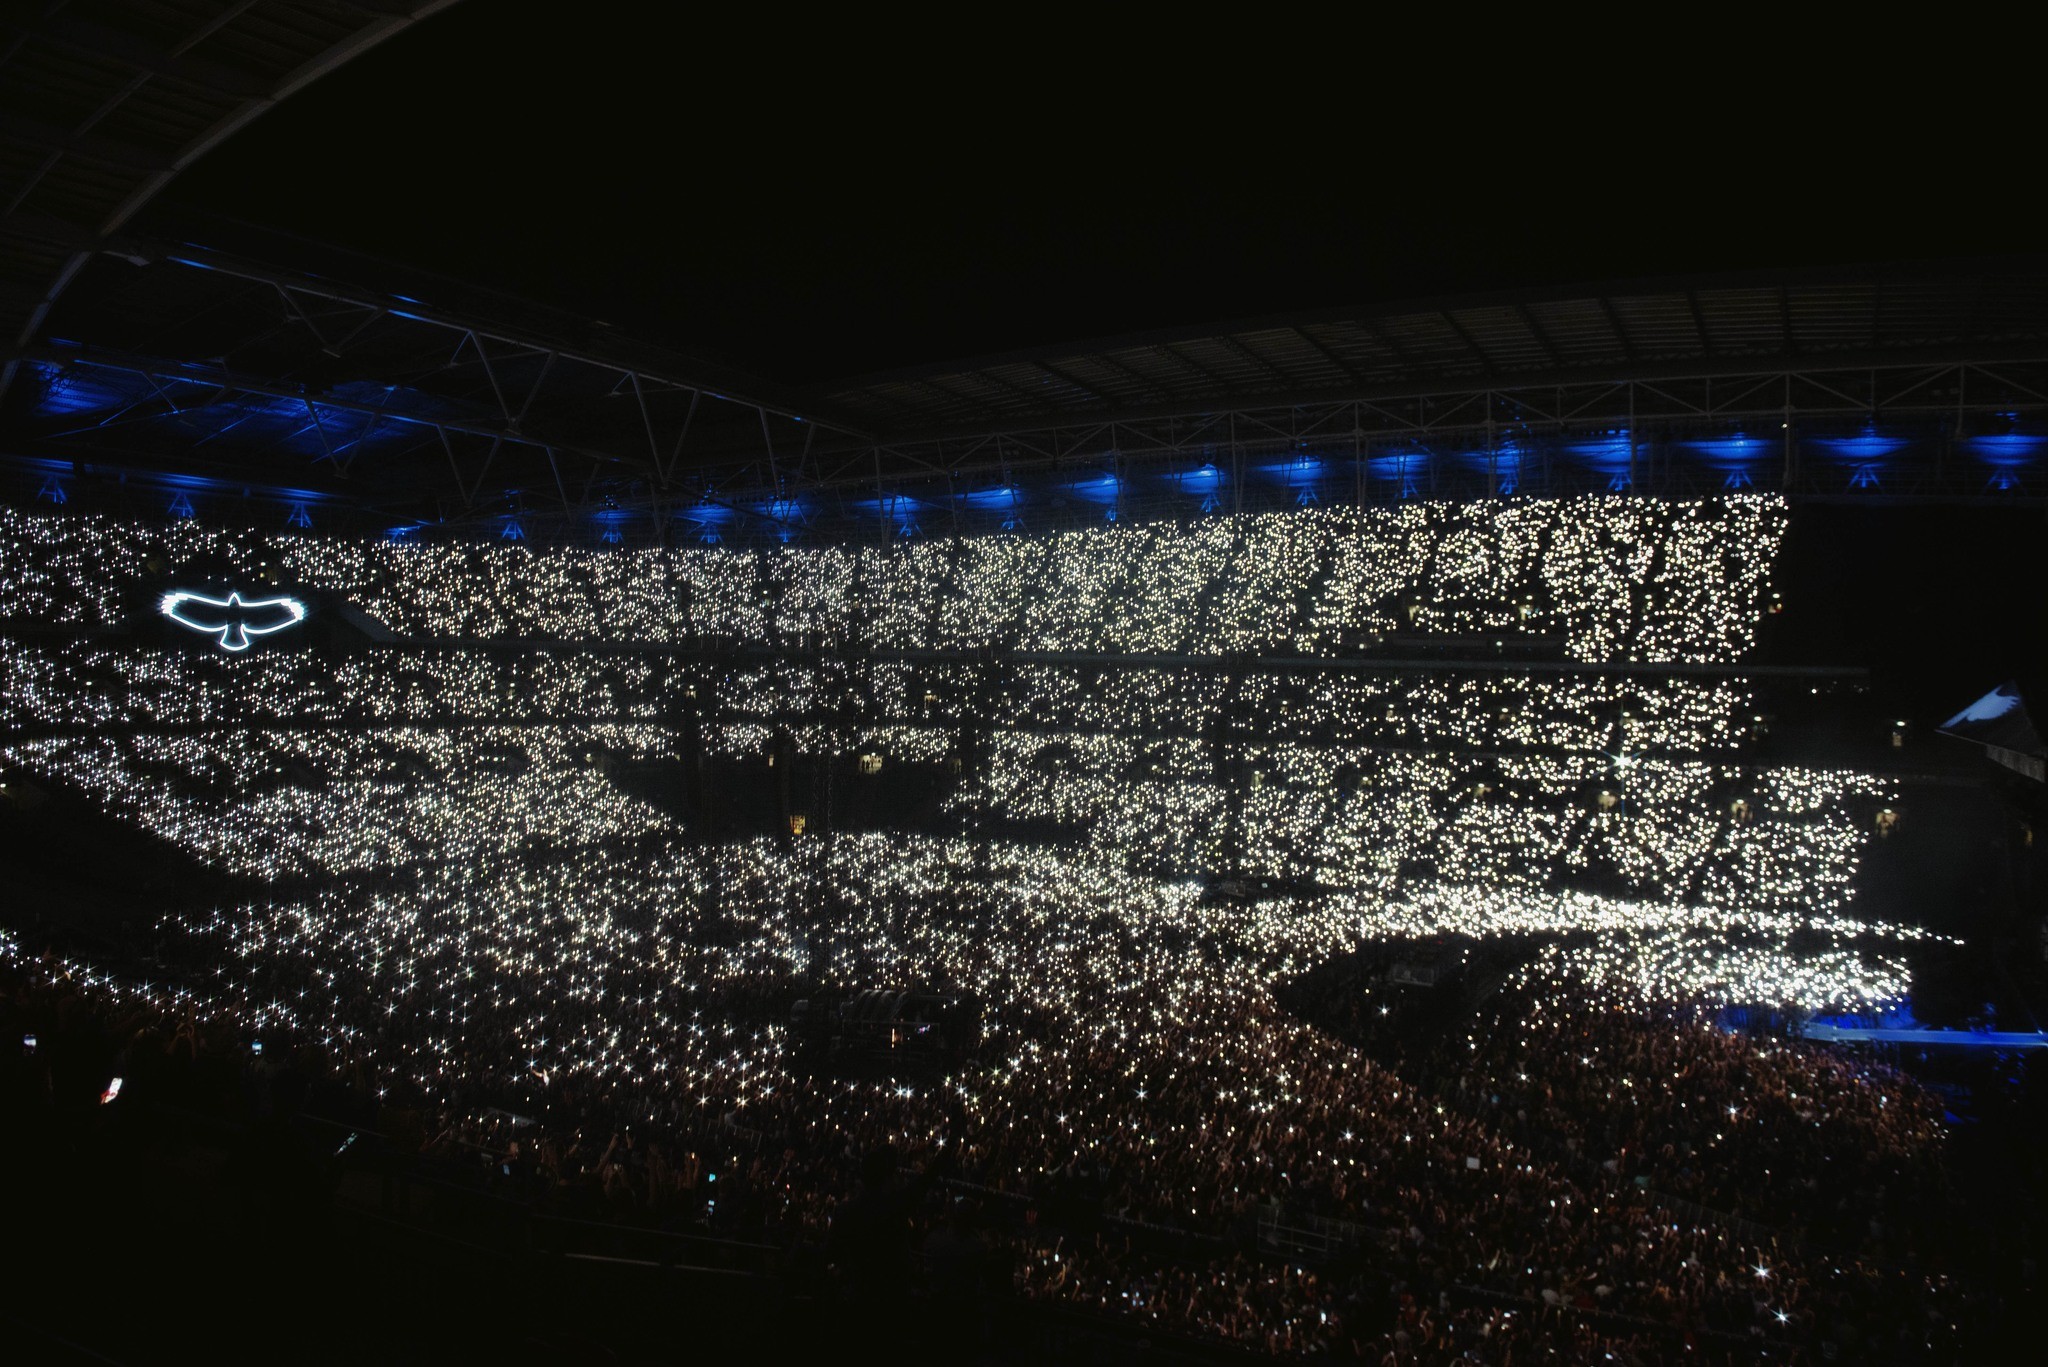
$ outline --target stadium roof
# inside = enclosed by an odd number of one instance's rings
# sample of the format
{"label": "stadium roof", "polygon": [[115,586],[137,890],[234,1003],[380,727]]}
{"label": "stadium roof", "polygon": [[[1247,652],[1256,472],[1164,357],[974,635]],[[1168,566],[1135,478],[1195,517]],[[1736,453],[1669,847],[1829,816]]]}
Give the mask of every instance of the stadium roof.
{"label": "stadium roof", "polygon": [[0,181],[7,197],[0,209],[0,339],[22,346],[35,339],[49,307],[104,238],[119,229],[177,173],[229,135],[301,87],[455,0],[238,0],[230,5],[193,0],[77,0],[61,6],[18,6],[0,36]]}
{"label": "stadium roof", "polygon": [[[191,244],[123,235],[106,241],[20,356],[29,363],[4,412],[6,456],[32,473],[133,479],[150,471],[427,522],[652,513],[716,503],[787,530],[790,501],[808,499],[801,521],[839,516],[902,530],[956,514],[963,498],[1006,514],[1033,483],[1050,489],[1092,478],[1123,507],[1129,474],[1149,470],[1213,509],[1223,483],[1234,507],[1261,493],[1245,464],[1287,455],[1349,465],[1318,470],[1363,498],[1378,478],[1386,495],[1646,487],[1685,492],[1735,485],[1805,492],[2033,496],[2048,411],[2048,266],[2026,260],[1640,282],[1347,310],[1079,344],[810,387],[779,385],[563,312],[301,243],[270,248],[302,264],[277,264]],[[1292,473],[1265,494],[1304,495]]]}
{"label": "stadium roof", "polygon": [[2048,338],[2048,263],[2011,261],[1917,265],[1626,283],[1397,304],[1116,338],[867,377],[826,388],[824,399],[847,418],[902,437],[935,430],[986,431],[1000,426],[1248,406],[1277,400],[1299,403],[1554,384],[1752,373],[1759,363],[1892,366],[1917,360],[2033,358]]}
{"label": "stadium roof", "polygon": [[[1119,514],[1140,481],[1203,506],[1318,496],[1293,465],[1261,486],[1247,462],[1315,461],[1314,481],[1348,482],[1355,497],[1580,488],[1778,487],[1792,492],[2039,496],[2038,457],[2048,435],[2048,262],[2028,259],[1656,280],[1355,308],[1071,344],[816,385],[781,384],[572,315],[307,243],[166,230],[135,215],[178,171],[283,98],[454,0],[76,0],[12,25],[0,54],[0,398],[0,457],[17,472],[7,496],[65,498],[67,489],[191,491],[329,505],[396,520],[462,524],[544,514],[587,527],[593,515],[648,513],[657,536],[676,509],[716,505],[785,533],[797,502],[806,524],[835,514],[910,531],[909,506],[958,521],[965,506],[1006,522],[1023,501],[1056,507],[1078,486]],[[1835,444],[1805,462],[1805,442]]]}

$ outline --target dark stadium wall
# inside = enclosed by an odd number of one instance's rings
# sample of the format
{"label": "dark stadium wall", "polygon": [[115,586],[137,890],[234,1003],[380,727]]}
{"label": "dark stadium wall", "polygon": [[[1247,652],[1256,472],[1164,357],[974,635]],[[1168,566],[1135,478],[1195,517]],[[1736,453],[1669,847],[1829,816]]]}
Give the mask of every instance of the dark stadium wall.
{"label": "dark stadium wall", "polygon": [[1764,651],[1769,662],[1865,665],[1872,670],[1872,702],[1928,730],[2007,678],[2041,678],[2048,624],[2044,614],[2043,546],[2048,544],[2048,521],[2040,507],[1951,506],[1893,503],[1808,502],[1796,504],[1775,575],[1786,608],[1771,624]]}

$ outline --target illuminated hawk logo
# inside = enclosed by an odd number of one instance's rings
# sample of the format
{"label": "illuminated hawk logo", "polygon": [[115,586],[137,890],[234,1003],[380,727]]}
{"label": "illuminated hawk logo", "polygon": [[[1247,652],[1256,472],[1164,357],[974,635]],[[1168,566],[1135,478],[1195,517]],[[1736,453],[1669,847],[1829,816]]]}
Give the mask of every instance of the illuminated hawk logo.
{"label": "illuminated hawk logo", "polygon": [[240,653],[249,649],[252,637],[274,633],[303,621],[308,613],[303,601],[285,596],[246,600],[235,590],[223,599],[185,590],[167,592],[159,602],[160,612],[186,629],[213,635],[221,648],[230,652]]}

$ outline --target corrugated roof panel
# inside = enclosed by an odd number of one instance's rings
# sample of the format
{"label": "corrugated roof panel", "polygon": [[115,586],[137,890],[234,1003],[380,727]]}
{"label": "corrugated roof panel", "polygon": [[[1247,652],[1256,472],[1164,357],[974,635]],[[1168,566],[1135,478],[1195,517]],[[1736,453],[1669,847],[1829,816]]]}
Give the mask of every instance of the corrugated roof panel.
{"label": "corrugated roof panel", "polygon": [[178,90],[153,82],[141,87],[115,107],[99,125],[99,130],[112,137],[157,150],[176,151],[191,143],[240,107],[240,101],[229,98],[215,98]]}
{"label": "corrugated roof panel", "polygon": [[1573,367],[1621,357],[1622,350],[1611,324],[1596,300],[1574,299],[1535,302],[1528,306],[1528,311],[1556,352],[1561,365]]}
{"label": "corrugated roof panel", "polygon": [[1554,368],[1550,355],[1518,310],[1510,307],[1471,307],[1453,310],[1450,316],[1487,358],[1488,369],[1506,372]]}
{"label": "corrugated roof panel", "polygon": [[978,407],[1000,415],[1026,407],[1025,397],[994,379],[989,372],[977,370],[959,373],[948,377],[948,388],[971,400]]}
{"label": "corrugated roof panel", "polygon": [[[1104,358],[1111,376],[1118,380],[1125,391],[1133,388],[1133,374],[1141,384],[1142,401],[1180,394],[1189,377],[1186,360],[1168,355],[1158,348],[1137,348],[1106,353]],[[1086,375],[1077,365],[1071,372]],[[1119,375],[1116,368],[1129,373]]]}
{"label": "corrugated roof panel", "polygon": [[1138,383],[1128,374],[1093,357],[1079,356],[1055,360],[1052,364],[1062,375],[1068,376],[1098,396],[1097,401],[1121,406],[1132,403],[1151,402],[1156,396],[1153,391]]}
{"label": "corrugated roof panel", "polygon": [[1876,288],[1866,283],[1831,285],[1792,290],[1787,295],[1793,326],[1794,344],[1802,351],[1865,349],[1871,344]]}
{"label": "corrugated roof panel", "polygon": [[1298,390],[1313,391],[1339,389],[1350,383],[1350,376],[1296,329],[1289,327],[1238,334],[1238,340],[1262,362],[1286,377],[1284,383]]}
{"label": "corrugated roof panel", "polygon": [[2036,339],[2048,334],[2048,282],[2031,281],[1986,283],[1976,294],[1968,311],[1968,325],[1973,339]]}
{"label": "corrugated roof panel", "polygon": [[1703,344],[1686,297],[1683,293],[1645,295],[1609,295],[1608,302],[1627,334],[1637,357],[1681,357],[1702,354]]}
{"label": "corrugated roof panel", "polygon": [[1701,314],[1705,320],[1713,352],[1717,354],[1752,354],[1783,349],[1785,342],[1780,294],[1776,288],[1713,289],[1696,292]]}
{"label": "corrugated roof panel", "polygon": [[929,405],[929,398],[905,382],[893,381],[871,387],[866,391],[882,399],[892,411],[899,413],[907,412],[916,413],[922,412]]}
{"label": "corrugated roof panel", "polygon": [[943,380],[927,378],[910,381],[909,388],[915,399],[936,423],[949,424],[977,411],[978,405],[964,393],[958,376],[946,376]]}
{"label": "corrugated roof panel", "polygon": [[1885,282],[1880,307],[1881,344],[1923,346],[1950,343],[1960,339],[1965,329],[1974,299],[1981,287],[1973,283],[1959,291],[1955,282],[1910,280]]}
{"label": "corrugated roof panel", "polygon": [[1012,362],[992,367],[989,373],[1008,385],[1020,395],[1019,403],[1032,409],[1067,408],[1101,403],[1102,399],[1030,362]]}
{"label": "corrugated roof panel", "polygon": [[1369,380],[1384,379],[1404,372],[1405,364],[1397,353],[1381,338],[1362,326],[1351,322],[1305,324],[1303,330],[1326,346],[1363,378]]}
{"label": "corrugated roof panel", "polygon": [[51,156],[47,149],[0,138],[0,187],[4,187],[9,199],[32,176],[39,173]]}
{"label": "corrugated roof panel", "polygon": [[1205,383],[1222,385],[1226,390],[1237,391],[1254,388],[1267,378],[1256,365],[1241,353],[1212,338],[1177,340],[1165,349],[1185,360],[1198,371]]}
{"label": "corrugated roof panel", "polygon": [[910,405],[919,426],[942,427],[953,425],[961,408],[941,391],[928,383],[920,381],[906,385],[899,395]]}
{"label": "corrugated roof panel", "polygon": [[882,426],[902,416],[901,408],[885,400],[876,389],[865,389],[838,391],[825,396],[823,401],[850,420],[873,426]]}
{"label": "corrugated roof panel", "polygon": [[1373,320],[1373,325],[1393,342],[1411,363],[1435,364],[1463,372],[1481,369],[1486,362],[1457,332],[1442,313],[1430,312],[1381,317]]}
{"label": "corrugated roof panel", "polygon": [[298,3],[259,4],[244,21],[209,37],[195,50],[218,54],[268,70],[289,71],[301,62],[341,42],[360,28],[365,15],[347,16],[346,11],[333,6]]}
{"label": "corrugated roof panel", "polygon": [[133,0],[75,0],[63,8],[70,17],[129,35],[153,48],[169,50],[182,43],[206,21],[203,9],[196,15],[191,12],[195,7]]}
{"label": "corrugated roof panel", "polygon": [[134,73],[114,62],[93,59],[31,40],[0,67],[5,74],[0,90],[7,90],[6,102],[44,122],[73,128],[101,111],[133,78]]}
{"label": "corrugated roof panel", "polygon": [[1383,337],[1403,355],[1409,364],[1466,361],[1477,364],[1473,351],[1453,329],[1442,314],[1402,314],[1393,318],[1373,318],[1365,324]]}
{"label": "corrugated roof panel", "polygon": [[61,158],[39,179],[23,205],[37,213],[80,224],[95,224],[114,209],[132,186],[132,177],[118,170],[97,166],[78,158]]}

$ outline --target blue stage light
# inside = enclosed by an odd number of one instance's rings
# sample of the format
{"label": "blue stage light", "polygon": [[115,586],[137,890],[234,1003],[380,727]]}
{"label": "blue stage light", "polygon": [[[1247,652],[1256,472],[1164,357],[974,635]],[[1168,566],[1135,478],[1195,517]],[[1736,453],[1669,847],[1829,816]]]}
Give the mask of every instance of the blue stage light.
{"label": "blue stage light", "polygon": [[731,520],[735,515],[735,509],[728,505],[706,501],[693,506],[683,517],[690,522],[703,526],[723,525]]}
{"label": "blue stage light", "polygon": [[971,509],[994,512],[1013,510],[1019,505],[1020,499],[1019,491],[1013,486],[1007,484],[988,489],[972,491],[959,495],[960,499]]}
{"label": "blue stage light", "polygon": [[1072,482],[1067,487],[1073,494],[1089,501],[1101,503],[1115,503],[1121,491],[1121,481],[1114,473],[1102,473]]}
{"label": "blue stage light", "polygon": [[1984,464],[2010,470],[2034,465],[2040,458],[2044,446],[2048,446],[2048,437],[2019,433],[2010,433],[1966,437],[1958,444]]}
{"label": "blue stage light", "polygon": [[1557,447],[1558,452],[1571,461],[1609,477],[1609,488],[1614,490],[1628,487],[1630,469],[1632,464],[1630,434],[1623,430],[1564,442]]}
{"label": "blue stage light", "polygon": [[1747,473],[1760,463],[1780,453],[1779,443],[1755,438],[1739,432],[1726,437],[1690,440],[1678,444],[1683,447],[1697,453],[1707,467],[1725,475],[1741,472]]}
{"label": "blue stage light", "polygon": [[1903,437],[1881,433],[1873,428],[1866,428],[1863,433],[1848,437],[1820,437],[1811,439],[1808,444],[1825,452],[1840,463],[1858,467],[1867,467],[1907,447],[1910,443]]}

